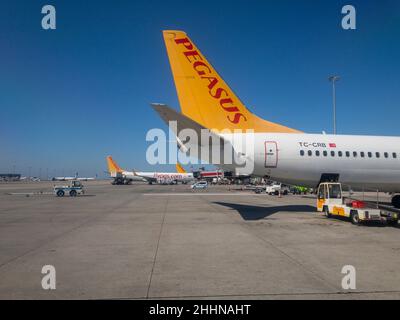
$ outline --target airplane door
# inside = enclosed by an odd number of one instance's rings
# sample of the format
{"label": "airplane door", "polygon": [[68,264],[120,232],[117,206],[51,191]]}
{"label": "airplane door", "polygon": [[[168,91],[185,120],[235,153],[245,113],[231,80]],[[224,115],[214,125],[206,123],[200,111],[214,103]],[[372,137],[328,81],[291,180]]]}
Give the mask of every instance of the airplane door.
{"label": "airplane door", "polygon": [[278,159],[278,150],[277,143],[272,141],[266,141],[265,144],[265,167],[268,168],[275,168],[277,167]]}

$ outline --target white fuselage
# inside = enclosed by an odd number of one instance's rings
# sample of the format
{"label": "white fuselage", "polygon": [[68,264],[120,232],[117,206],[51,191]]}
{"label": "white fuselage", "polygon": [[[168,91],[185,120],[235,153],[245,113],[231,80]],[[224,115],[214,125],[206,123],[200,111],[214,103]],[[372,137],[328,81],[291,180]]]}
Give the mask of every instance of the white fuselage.
{"label": "white fuselage", "polygon": [[[175,182],[186,183],[194,180],[193,173],[183,173],[161,172],[140,172],[126,171],[122,171],[120,174],[123,179],[134,181],[151,182],[155,182],[159,183],[166,182]],[[111,177],[116,178],[117,176],[116,174],[112,174]]]}
{"label": "white fuselage", "polygon": [[92,181],[96,179],[95,177],[55,177],[51,180],[56,181],[68,181],[72,180],[85,181]]}
{"label": "white fuselage", "polygon": [[[121,174],[122,178],[125,179],[135,181],[141,181],[143,182],[147,180],[142,177],[134,174],[134,172],[130,171],[122,171]],[[115,178],[117,176],[115,173],[110,176]]]}
{"label": "white fuselage", "polygon": [[191,173],[182,173],[160,172],[136,172],[136,175],[144,178],[147,180],[151,180],[159,182],[170,182],[174,181],[184,183],[190,182],[190,181],[194,180],[193,174]]}
{"label": "white fuselage", "polygon": [[[400,137],[341,135],[308,134],[266,133],[256,133],[254,134],[242,134],[240,139],[232,135],[221,135],[227,140],[231,141],[236,152],[244,152],[247,161],[254,161],[254,168],[253,175],[258,176],[268,176],[272,179],[289,184],[316,187],[320,181],[322,174],[339,175],[339,182],[354,189],[375,190],[387,192],[400,192]],[[237,141],[243,140],[245,137],[254,143],[254,152],[244,149]],[[235,166],[224,165],[228,168],[235,168]]]}

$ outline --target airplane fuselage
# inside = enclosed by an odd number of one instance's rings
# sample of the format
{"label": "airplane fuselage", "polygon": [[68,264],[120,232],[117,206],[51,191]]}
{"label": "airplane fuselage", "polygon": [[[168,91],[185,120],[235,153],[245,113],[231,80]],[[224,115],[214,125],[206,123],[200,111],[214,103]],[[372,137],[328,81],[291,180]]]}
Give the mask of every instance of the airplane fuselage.
{"label": "airplane fuselage", "polygon": [[151,181],[162,182],[169,182],[173,181],[185,183],[192,181],[194,178],[192,173],[183,173],[161,172],[137,172],[136,174],[139,176],[143,177]]}
{"label": "airplane fuselage", "polygon": [[[250,150],[244,151],[248,160],[254,160],[254,168],[253,175],[258,176],[268,176],[272,179],[289,184],[316,187],[321,180],[323,174],[333,176],[337,175],[338,181],[354,189],[375,190],[386,192],[400,192],[400,137],[375,136],[342,135],[275,133],[256,133],[251,137],[246,138],[254,141],[254,153]],[[225,139],[232,141],[241,139],[233,139],[233,135],[224,135]],[[241,146],[236,145],[234,150],[239,151]]]}
{"label": "airplane fuselage", "polygon": [[[134,172],[130,171],[123,171],[119,174],[121,175],[123,179],[125,179],[133,181],[139,181],[143,182],[146,181],[143,177],[135,175]],[[110,175],[115,178],[117,176],[116,174]]]}

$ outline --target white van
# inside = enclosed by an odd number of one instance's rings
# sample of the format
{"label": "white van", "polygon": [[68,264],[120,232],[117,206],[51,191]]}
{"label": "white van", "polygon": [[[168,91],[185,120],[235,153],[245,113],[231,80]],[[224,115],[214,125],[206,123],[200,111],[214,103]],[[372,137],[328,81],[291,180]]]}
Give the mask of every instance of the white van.
{"label": "white van", "polygon": [[200,181],[198,182],[197,182],[192,185],[191,184],[191,189],[204,189],[208,187],[208,182],[206,181]]}

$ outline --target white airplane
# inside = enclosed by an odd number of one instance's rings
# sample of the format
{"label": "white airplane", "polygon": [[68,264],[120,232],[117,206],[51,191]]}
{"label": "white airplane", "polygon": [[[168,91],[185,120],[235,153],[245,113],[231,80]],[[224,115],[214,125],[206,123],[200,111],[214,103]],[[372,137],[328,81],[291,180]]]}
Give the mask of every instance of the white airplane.
{"label": "white airplane", "polygon": [[[165,122],[177,120],[178,127],[175,131],[176,135],[183,129],[190,128],[198,131],[205,128],[211,131],[229,129],[232,133],[214,134],[225,143],[231,144],[236,154],[249,161],[254,161],[253,175],[262,177],[267,176],[271,179],[287,184],[316,187],[323,181],[338,181],[354,190],[392,192],[392,204],[400,208],[400,174],[400,137],[345,135],[309,134],[261,119],[249,111],[224,81],[188,36],[183,31],[164,31],[163,35],[176,87],[182,113],[179,113],[165,105],[153,104],[153,108],[158,112]],[[246,138],[252,139],[254,152],[247,152],[239,142]],[[233,133],[235,129],[253,129],[255,134],[244,133]],[[221,163],[222,168],[230,170],[238,170],[238,166]]]}
{"label": "white airplane", "polygon": [[78,177],[75,179],[73,180],[84,181],[92,181],[96,180],[96,177]]}
{"label": "white airplane", "polygon": [[73,180],[86,181],[93,181],[97,179],[94,177],[78,177],[77,175],[74,177],[54,177],[53,176],[52,181],[69,181]]}
{"label": "white airplane", "polygon": [[66,181],[73,180],[76,178],[74,177],[54,177],[53,176],[52,181]]}
{"label": "white airplane", "polygon": [[154,183],[167,184],[181,183],[186,184],[189,182],[194,180],[193,173],[187,173],[179,163],[176,164],[177,173],[165,172],[137,172],[133,170],[129,171],[124,170],[118,166],[111,156],[107,156],[107,162],[110,175],[114,179],[113,184],[130,184],[134,181],[141,181],[147,182],[150,184]]}
{"label": "white airplane", "polygon": [[143,178],[137,175],[132,171],[127,171],[120,168],[118,164],[115,162],[111,156],[107,156],[107,160],[108,172],[110,175],[110,177],[114,178],[113,183],[114,184],[130,184],[134,181],[139,181],[143,182],[147,181]]}

